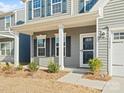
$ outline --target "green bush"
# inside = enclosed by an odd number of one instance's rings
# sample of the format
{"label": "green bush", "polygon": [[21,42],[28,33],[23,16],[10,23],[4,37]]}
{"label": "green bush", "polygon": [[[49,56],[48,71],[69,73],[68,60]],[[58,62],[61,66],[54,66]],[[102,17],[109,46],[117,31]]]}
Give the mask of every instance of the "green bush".
{"label": "green bush", "polygon": [[52,73],[56,73],[60,71],[59,70],[60,67],[57,63],[53,62],[49,62],[48,67],[48,72]]}
{"label": "green bush", "polygon": [[30,68],[28,69],[32,72],[34,72],[38,70],[38,64],[35,62],[31,62],[28,67]]}
{"label": "green bush", "polygon": [[100,59],[96,58],[92,59],[89,60],[89,65],[91,70],[94,74],[97,73],[99,73],[101,68],[102,68],[102,63]]}

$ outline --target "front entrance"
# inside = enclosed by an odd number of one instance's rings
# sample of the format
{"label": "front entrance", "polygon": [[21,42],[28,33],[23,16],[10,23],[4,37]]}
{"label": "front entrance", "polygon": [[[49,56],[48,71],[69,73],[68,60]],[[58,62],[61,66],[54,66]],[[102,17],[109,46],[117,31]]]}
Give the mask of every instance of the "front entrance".
{"label": "front entrance", "polygon": [[112,50],[112,74],[116,76],[124,76],[124,32],[114,32],[113,35]]}
{"label": "front entrance", "polygon": [[95,54],[95,34],[93,33],[89,33],[91,34],[81,34],[80,37],[80,67],[88,67],[88,61],[93,58],[94,58]]}

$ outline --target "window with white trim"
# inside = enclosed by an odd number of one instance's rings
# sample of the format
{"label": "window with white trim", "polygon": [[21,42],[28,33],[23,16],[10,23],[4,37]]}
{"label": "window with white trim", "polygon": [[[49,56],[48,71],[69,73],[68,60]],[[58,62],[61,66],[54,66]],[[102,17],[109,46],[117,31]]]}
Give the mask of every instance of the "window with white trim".
{"label": "window with white trim", "polygon": [[37,37],[37,56],[46,56],[46,36],[41,36],[43,35]]}
{"label": "window with white trim", "polygon": [[0,42],[0,55],[5,56],[9,56],[13,55],[12,53],[13,49],[12,51],[13,47],[12,49],[12,43],[10,42]]}
{"label": "window with white trim", "polygon": [[124,32],[115,32],[114,35],[114,40],[124,40]]}
{"label": "window with white trim", "polygon": [[62,0],[52,0],[52,8],[53,14],[62,12]]}
{"label": "window with white trim", "polygon": [[[59,35],[57,33],[55,36],[55,56],[59,56]],[[66,34],[64,34],[64,56],[66,56]]]}
{"label": "window with white trim", "polygon": [[5,29],[7,30],[11,25],[11,16],[5,16]]}
{"label": "window with white trim", "polygon": [[40,17],[41,13],[41,0],[33,0],[33,9],[34,17]]}

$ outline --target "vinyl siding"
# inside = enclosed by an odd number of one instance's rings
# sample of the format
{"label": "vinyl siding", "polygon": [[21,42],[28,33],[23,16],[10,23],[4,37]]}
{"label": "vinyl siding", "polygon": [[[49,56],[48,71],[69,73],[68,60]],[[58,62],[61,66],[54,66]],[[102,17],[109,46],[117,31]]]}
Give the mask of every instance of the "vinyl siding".
{"label": "vinyl siding", "polygon": [[17,21],[21,21],[20,20],[25,22],[25,13],[24,9],[21,9],[17,11]]}
{"label": "vinyl siding", "polygon": [[[81,27],[71,28],[65,29],[65,32],[67,36],[71,36],[71,57],[65,57],[64,59],[64,63],[65,67],[75,67],[75,68],[80,66],[80,34],[93,33],[97,32],[96,31],[96,26],[89,26],[85,27]],[[34,57],[34,60],[38,62],[39,62],[40,66],[41,65],[47,66],[48,63],[51,59],[58,63],[58,57]],[[35,33],[33,37],[35,38],[36,36],[40,34],[48,36],[46,37],[48,38],[55,37],[55,33],[58,33],[58,31],[48,31],[44,32],[41,32]]]}
{"label": "vinyl siding", "polygon": [[[123,26],[124,26],[124,0],[110,0],[108,4],[105,6],[103,12],[104,10],[104,17],[98,20],[98,28],[100,32],[101,30],[101,29],[107,26],[110,28],[116,27],[120,25]],[[99,58],[101,58],[104,64],[104,66],[103,70],[107,72],[107,65],[109,61],[112,61],[107,57],[109,56],[108,53],[108,44],[107,46],[108,42],[107,39],[100,39],[98,42],[98,54]]]}

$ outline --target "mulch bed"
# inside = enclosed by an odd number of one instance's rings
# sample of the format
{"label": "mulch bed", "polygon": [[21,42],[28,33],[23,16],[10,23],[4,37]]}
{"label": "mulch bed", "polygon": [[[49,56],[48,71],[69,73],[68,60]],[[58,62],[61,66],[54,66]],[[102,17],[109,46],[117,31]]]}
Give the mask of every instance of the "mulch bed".
{"label": "mulch bed", "polygon": [[34,78],[39,79],[49,79],[56,80],[62,77],[68,73],[67,71],[61,71],[57,73],[49,73],[48,70],[39,70],[35,72],[32,72],[28,70],[22,70],[18,71],[14,69],[7,70],[3,71],[4,70],[0,69],[0,76],[11,77],[19,77],[28,78],[32,78],[36,79]]}
{"label": "mulch bed", "polygon": [[110,75],[104,74],[93,74],[89,73],[91,74],[85,74],[85,76],[83,76],[83,78],[91,80],[98,80],[103,81],[107,81],[111,80],[112,77],[108,76]]}

